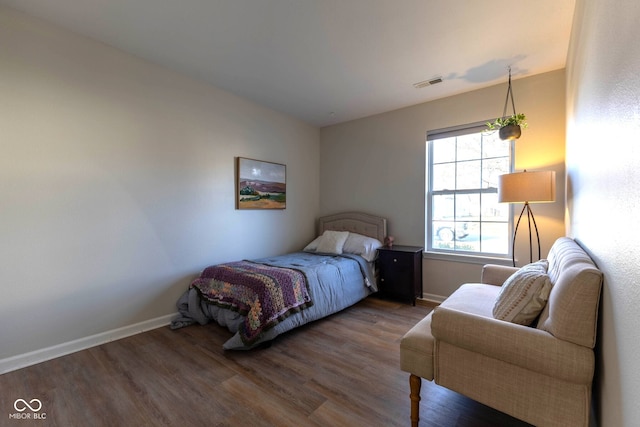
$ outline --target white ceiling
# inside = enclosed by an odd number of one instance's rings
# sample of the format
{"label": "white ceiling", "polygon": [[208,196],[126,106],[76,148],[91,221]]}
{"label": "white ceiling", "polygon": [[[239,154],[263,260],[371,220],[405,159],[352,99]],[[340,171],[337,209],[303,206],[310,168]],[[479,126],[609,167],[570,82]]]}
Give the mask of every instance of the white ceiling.
{"label": "white ceiling", "polygon": [[[508,66],[512,67],[513,79],[563,68],[566,60],[575,0],[0,0],[3,4],[55,23],[151,61],[321,127],[505,82]],[[412,84],[442,76],[442,83],[416,90]]]}

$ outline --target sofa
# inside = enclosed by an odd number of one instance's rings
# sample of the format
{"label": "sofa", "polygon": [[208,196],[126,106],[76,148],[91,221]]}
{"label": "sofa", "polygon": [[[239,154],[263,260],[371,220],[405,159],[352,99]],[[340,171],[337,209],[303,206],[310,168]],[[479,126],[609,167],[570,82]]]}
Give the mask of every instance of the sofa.
{"label": "sofa", "polygon": [[582,247],[572,239],[563,237],[555,241],[546,259],[519,268],[496,265],[484,265],[480,283],[467,283],[462,286],[405,334],[400,343],[400,368],[409,373],[412,425],[418,427],[421,379],[426,379],[528,423],[538,426],[588,426],[592,386],[595,364],[594,348],[596,340],[598,309],[602,284],[602,274]]}

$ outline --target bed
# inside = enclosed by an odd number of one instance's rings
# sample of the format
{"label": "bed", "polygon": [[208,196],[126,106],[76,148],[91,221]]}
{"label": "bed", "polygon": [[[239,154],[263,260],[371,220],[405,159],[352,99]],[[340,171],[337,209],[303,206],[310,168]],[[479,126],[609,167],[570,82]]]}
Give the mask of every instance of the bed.
{"label": "bed", "polygon": [[177,301],[178,315],[172,320],[171,328],[176,329],[195,324],[206,324],[213,321],[227,328],[233,334],[223,345],[224,350],[247,350],[269,343],[279,335],[298,327],[345,309],[377,291],[375,265],[377,250],[387,234],[387,222],[385,218],[358,212],[346,212],[322,217],[318,220],[317,237],[300,251],[278,256],[213,265],[204,269]]}

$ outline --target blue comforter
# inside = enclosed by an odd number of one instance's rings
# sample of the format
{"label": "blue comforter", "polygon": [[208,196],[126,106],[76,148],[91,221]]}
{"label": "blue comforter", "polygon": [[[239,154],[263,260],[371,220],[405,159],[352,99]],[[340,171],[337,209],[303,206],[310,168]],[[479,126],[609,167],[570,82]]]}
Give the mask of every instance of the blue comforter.
{"label": "blue comforter", "polygon": [[171,327],[175,329],[196,323],[205,324],[212,320],[228,328],[234,335],[222,346],[226,349],[248,349],[270,340],[287,331],[337,312],[356,303],[377,290],[371,265],[360,256],[348,254],[338,255],[327,255],[303,252],[297,252],[290,254],[253,260],[251,261],[273,266],[291,268],[302,271],[307,279],[313,305],[288,317],[263,333],[261,337],[249,346],[245,345],[239,335],[238,331],[243,318],[239,313],[210,304],[201,298],[197,291],[190,289],[183,294],[178,301],[177,306],[180,314],[172,321]]}

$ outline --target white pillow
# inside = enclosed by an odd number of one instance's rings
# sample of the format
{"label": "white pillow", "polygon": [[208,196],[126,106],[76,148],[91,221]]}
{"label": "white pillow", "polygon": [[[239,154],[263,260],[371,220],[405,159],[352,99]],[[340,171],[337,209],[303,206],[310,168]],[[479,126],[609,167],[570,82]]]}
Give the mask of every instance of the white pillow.
{"label": "white pillow", "polygon": [[352,233],[350,232],[346,241],[342,249],[344,253],[356,254],[361,256],[368,261],[371,262],[375,259],[377,253],[377,249],[383,245],[379,240],[356,233]]}
{"label": "white pillow", "polygon": [[493,307],[493,317],[497,319],[528,326],[538,317],[546,304],[552,287],[549,277],[547,274],[548,264],[548,260],[541,260],[522,267],[505,281]]}
{"label": "white pillow", "polygon": [[315,252],[319,243],[322,239],[322,236],[318,236],[311,242],[306,246],[303,249],[303,251],[308,251]]}
{"label": "white pillow", "polygon": [[348,237],[349,232],[345,231],[336,231],[328,230],[323,233],[322,238],[318,244],[316,251],[320,253],[342,254],[344,245]]}

